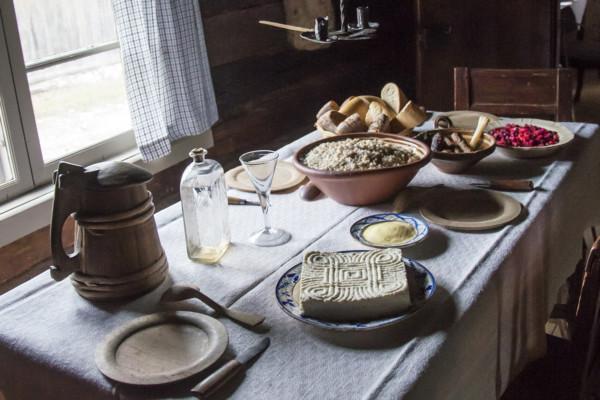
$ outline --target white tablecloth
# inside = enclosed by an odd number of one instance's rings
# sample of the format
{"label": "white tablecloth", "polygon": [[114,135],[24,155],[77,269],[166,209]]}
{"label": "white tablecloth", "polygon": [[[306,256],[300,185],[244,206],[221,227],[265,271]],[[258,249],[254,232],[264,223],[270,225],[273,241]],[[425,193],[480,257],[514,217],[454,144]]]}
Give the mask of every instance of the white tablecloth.
{"label": "white tablecloth", "polygon": [[[223,319],[230,335],[229,357],[241,351],[265,334],[271,337],[271,347],[246,371],[216,396],[244,399],[353,399],[396,398],[419,399],[491,399],[500,396],[509,381],[530,360],[544,354],[544,323],[559,286],[573,270],[578,255],[581,233],[586,226],[599,220],[595,211],[600,192],[600,136],[596,125],[568,124],[578,136],[571,146],[552,160],[512,160],[495,153],[468,172],[473,176],[455,176],[439,173],[432,164],[423,169],[410,185],[429,186],[441,183],[459,187],[475,177],[532,178],[540,189],[533,192],[511,194],[525,205],[528,214],[517,223],[492,231],[481,233],[453,232],[433,225],[426,242],[404,251],[407,256],[418,260],[432,271],[439,285],[435,296],[417,315],[393,327],[367,333],[336,333],[305,326],[281,312],[274,296],[276,282],[285,271],[299,261],[307,249],[336,250],[364,248],[349,236],[349,226],[362,216],[391,209],[389,203],[366,208],[343,206],[325,198],[310,203],[300,200],[297,193],[272,195],[272,223],[293,233],[292,242],[278,248],[254,248],[246,242],[247,236],[263,224],[258,207],[230,206],[233,245],[217,267],[195,264],[187,259],[179,203],[157,214],[160,237],[169,261],[171,281],[197,283],[210,296],[236,308],[264,313],[269,332],[251,332]],[[137,398],[182,397],[204,375],[164,388],[141,389],[117,385],[103,377],[94,365],[94,348],[108,332],[137,316],[168,308],[206,310],[194,301],[169,307],[158,305],[158,298],[170,282],[140,299],[121,305],[95,305],[77,296],[68,280],[56,283],[45,273],[0,297],[0,388],[9,400],[32,398]],[[281,150],[283,159],[303,144],[319,137],[315,132]],[[253,195],[233,191],[232,194],[251,199]]]}

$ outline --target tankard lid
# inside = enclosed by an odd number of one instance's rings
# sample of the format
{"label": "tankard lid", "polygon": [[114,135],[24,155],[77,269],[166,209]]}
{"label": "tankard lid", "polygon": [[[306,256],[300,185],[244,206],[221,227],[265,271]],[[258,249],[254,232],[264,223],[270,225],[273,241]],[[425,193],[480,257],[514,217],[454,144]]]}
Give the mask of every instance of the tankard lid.
{"label": "tankard lid", "polygon": [[119,187],[144,183],[152,179],[153,175],[145,169],[131,163],[115,161],[109,161],[91,165],[85,168],[85,174],[92,173],[96,173],[95,181],[89,182],[103,188],[114,187]]}

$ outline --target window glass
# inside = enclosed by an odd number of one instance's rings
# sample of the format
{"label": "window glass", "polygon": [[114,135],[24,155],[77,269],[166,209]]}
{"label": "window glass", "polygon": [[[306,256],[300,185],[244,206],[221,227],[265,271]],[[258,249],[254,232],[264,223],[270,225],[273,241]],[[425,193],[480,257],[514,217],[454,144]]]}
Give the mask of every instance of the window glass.
{"label": "window glass", "polygon": [[111,0],[14,0],[18,26],[38,133],[44,162],[52,161],[124,133],[132,128],[125,95],[125,85],[112,13]]}
{"label": "window glass", "polygon": [[0,187],[15,180],[14,168],[11,151],[10,150],[9,142],[7,132],[8,134],[4,109],[1,98],[0,99]]}

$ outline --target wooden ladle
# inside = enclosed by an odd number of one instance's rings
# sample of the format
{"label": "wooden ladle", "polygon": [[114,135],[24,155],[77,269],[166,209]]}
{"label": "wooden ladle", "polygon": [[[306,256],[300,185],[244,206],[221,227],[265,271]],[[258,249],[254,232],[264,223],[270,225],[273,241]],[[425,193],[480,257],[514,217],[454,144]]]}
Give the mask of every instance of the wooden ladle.
{"label": "wooden ladle", "polygon": [[258,20],[259,24],[261,24],[273,27],[290,31],[303,32],[301,33],[308,32],[312,32],[313,30],[308,28],[285,24],[271,21],[263,20]]}
{"label": "wooden ladle", "polygon": [[260,315],[240,311],[228,308],[219,304],[201,292],[199,287],[189,284],[181,284],[179,285],[174,285],[165,291],[160,300],[162,302],[170,302],[181,301],[194,298],[200,300],[218,313],[219,313],[227,317],[233,321],[252,327],[254,327],[260,324],[264,321],[265,317]]}

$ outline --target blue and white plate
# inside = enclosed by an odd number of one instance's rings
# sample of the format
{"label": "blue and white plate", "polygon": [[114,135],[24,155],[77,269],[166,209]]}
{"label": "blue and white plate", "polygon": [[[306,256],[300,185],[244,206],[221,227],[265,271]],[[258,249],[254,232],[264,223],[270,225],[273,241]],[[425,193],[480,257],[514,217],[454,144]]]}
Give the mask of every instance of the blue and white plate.
{"label": "blue and white plate", "polygon": [[352,322],[346,322],[328,321],[309,317],[305,317],[301,314],[300,306],[293,291],[300,279],[302,263],[295,265],[284,274],[279,280],[276,287],[276,297],[279,304],[282,309],[287,315],[304,323],[325,329],[340,331],[363,331],[372,330],[395,324],[410,317],[423,307],[428,300],[432,297],[436,289],[436,282],[434,277],[430,271],[418,262],[407,258],[403,258],[406,267],[414,273],[414,280],[416,283],[411,291],[412,298],[416,300],[410,308],[395,316],[368,321]]}
{"label": "blue and white plate", "polygon": [[[428,225],[421,220],[407,215],[396,213],[382,213],[363,218],[354,223],[350,228],[350,232],[353,238],[368,246],[380,248],[394,247],[395,248],[405,248],[418,243],[425,239],[429,231]],[[407,223],[414,228],[416,233],[414,237],[400,244],[386,245],[376,244],[368,241],[363,234],[365,229],[371,225],[384,222],[389,222],[391,221],[395,221]]]}

